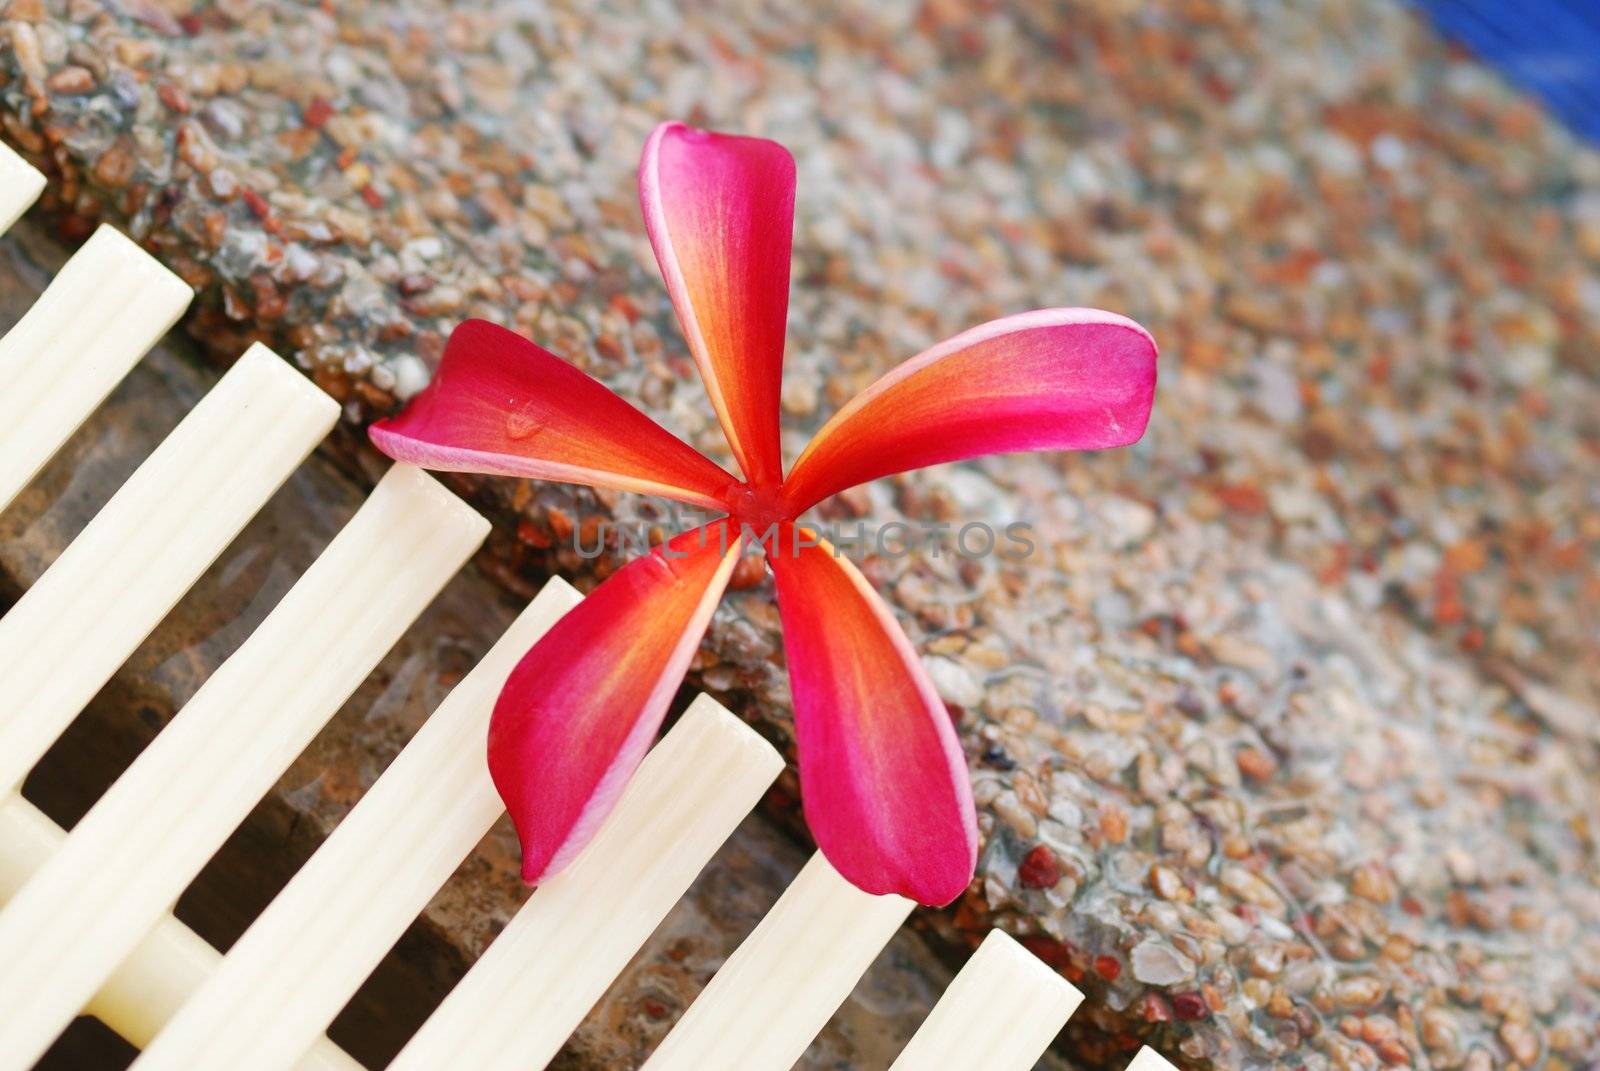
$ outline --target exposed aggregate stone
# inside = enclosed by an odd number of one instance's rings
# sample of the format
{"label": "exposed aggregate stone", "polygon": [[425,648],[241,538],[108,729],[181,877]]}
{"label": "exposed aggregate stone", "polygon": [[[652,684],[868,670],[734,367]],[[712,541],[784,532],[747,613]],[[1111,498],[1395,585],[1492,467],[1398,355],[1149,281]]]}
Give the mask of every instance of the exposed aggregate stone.
{"label": "exposed aggregate stone", "polygon": [[[1143,1039],[1190,1067],[1578,1068],[1600,1061],[1600,889],[1595,837],[1600,666],[1600,159],[1397,6],[1378,0],[971,5],[945,0],[863,6],[472,4],[11,0],[0,28],[4,137],[52,173],[51,205],[70,235],[105,217],[126,225],[202,292],[189,328],[224,360],[265,337],[365,420],[420,390],[453,322],[477,314],[511,325],[600,377],[707,452],[727,457],[652,264],[632,190],[638,151],[653,124],[670,117],[780,138],[796,153],[800,181],[784,419],[790,458],[827,415],[901,358],[982,319],[1044,305],[1085,304],[1121,310],[1149,325],[1164,349],[1157,409],[1145,442],[1112,455],[1001,459],[885,481],[825,503],[821,520],[1031,523],[1038,547],[1027,559],[868,556],[864,565],[924,653],[968,745],[985,838],[977,881],[962,902],[917,923],[956,948],[1001,924],[1091,994],[1065,1042],[1079,1059],[1117,1064]],[[618,564],[579,557],[605,519],[671,520],[646,501],[524,482],[466,480],[459,485],[499,518],[487,564],[522,591],[554,569],[590,585]],[[787,694],[770,583],[747,568],[697,662],[695,679],[787,746]]]}

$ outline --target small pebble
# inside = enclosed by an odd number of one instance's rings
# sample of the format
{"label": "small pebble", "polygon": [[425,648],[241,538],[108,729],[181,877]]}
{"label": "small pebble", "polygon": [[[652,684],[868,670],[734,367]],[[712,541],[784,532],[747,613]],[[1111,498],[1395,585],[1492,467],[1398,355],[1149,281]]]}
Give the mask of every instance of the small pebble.
{"label": "small pebble", "polygon": [[1194,962],[1168,945],[1157,941],[1145,941],[1134,947],[1130,955],[1133,976],[1139,981],[1150,985],[1171,986],[1192,978],[1195,971]]}

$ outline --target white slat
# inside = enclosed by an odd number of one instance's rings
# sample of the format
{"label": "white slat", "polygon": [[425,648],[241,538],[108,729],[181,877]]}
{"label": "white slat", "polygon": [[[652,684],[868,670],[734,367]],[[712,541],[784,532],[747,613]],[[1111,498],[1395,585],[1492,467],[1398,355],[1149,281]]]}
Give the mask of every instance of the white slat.
{"label": "white slat", "polygon": [[910,912],[914,903],[898,896],[872,896],[852,887],[819,853],[814,855],[748,938],[733,953],[644,1066],[645,1071],[787,1071],[796,1063]]}
{"label": "white slat", "polygon": [[1174,1065],[1148,1046],[1141,1048],[1134,1058],[1128,1065],[1127,1071],[1179,1071]]}
{"label": "white slat", "polygon": [[0,511],[6,508],[17,494],[154,343],[174,324],[193,298],[191,288],[116,229],[103,225],[68,262],[36,303],[0,341]]}
{"label": "white slat", "polygon": [[1002,931],[991,931],[955,978],[890,1071],[941,1071],[946,1068],[982,1068],[986,1071],[1030,1071],[1082,1001],[1083,994]]}
{"label": "white slat", "polygon": [[[222,957],[201,938],[168,914],[122,963],[90,1001],[85,1009],[135,1046],[145,1046],[219,964]],[[23,883],[53,855],[67,835],[50,819],[18,795],[0,800],[0,906],[9,901]],[[296,1071],[361,1071],[361,1066],[325,1038],[318,1038]]]}
{"label": "white slat", "polygon": [[442,1068],[470,1068],[474,1071],[528,1071],[546,1064],[778,774],[783,760],[759,736],[710,698],[702,695],[646,758],[609,819],[571,867],[538,890],[392,1064],[389,1071],[437,1071]]}
{"label": "white slat", "polygon": [[44,189],[46,182],[45,177],[2,142],[0,143],[0,233],[4,233],[37,199]]}
{"label": "white slat", "polygon": [[[0,794],[14,789],[77,714],[337,421],[338,404],[265,347],[255,346],[228,372],[144,463],[45,574],[0,621]],[[11,441],[0,429],[0,451]]]}
{"label": "white slat", "polygon": [[486,535],[487,523],[423,472],[397,465],[381,482],[365,505],[243,646],[208,681],[75,828],[55,855],[0,914],[0,1067],[21,1071],[31,1064],[155,924],[226,838]]}
{"label": "white slat", "polygon": [[222,1067],[238,1070],[287,1067],[327,1025],[504,810],[483,758],[488,724],[500,688],[525,651],[582,597],[559,578],[550,582],[471,673],[464,678],[335,831],[233,947],[221,967],[136,1064],[140,1069]]}

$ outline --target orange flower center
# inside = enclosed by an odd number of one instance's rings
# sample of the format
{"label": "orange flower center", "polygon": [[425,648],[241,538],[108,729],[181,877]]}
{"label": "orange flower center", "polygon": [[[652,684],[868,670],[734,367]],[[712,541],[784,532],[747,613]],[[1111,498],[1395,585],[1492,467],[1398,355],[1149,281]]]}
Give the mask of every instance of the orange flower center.
{"label": "orange flower center", "polygon": [[793,518],[782,500],[779,488],[754,487],[748,484],[740,484],[729,497],[730,514],[736,523],[747,526],[758,537],[773,525]]}

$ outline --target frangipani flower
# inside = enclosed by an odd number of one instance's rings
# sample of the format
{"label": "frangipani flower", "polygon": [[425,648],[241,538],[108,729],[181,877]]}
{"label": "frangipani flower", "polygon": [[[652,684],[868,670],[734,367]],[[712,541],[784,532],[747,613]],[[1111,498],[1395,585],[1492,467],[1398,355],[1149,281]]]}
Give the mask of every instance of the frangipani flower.
{"label": "frangipani flower", "polygon": [[772,141],[709,133],[671,122],[657,129],[644,149],[639,185],[646,226],[678,317],[744,480],[706,458],[595,380],[515,333],[476,320],[454,331],[434,380],[400,415],[371,429],[374,442],[389,456],[429,468],[528,477],[666,496],[727,517],[677,536],[615,573],[549,631],[515,667],[495,708],[489,738],[489,767],[523,843],[523,878],[536,884],[575,857],[611,809],[657,733],[741,553],[759,540],[774,574],[791,684],[804,813],[820,848],[840,873],[868,893],[899,893],[926,904],[946,904],[965,890],[976,868],[977,830],[969,777],[951,718],[906,635],[859,570],[798,521],[808,509],[839,490],[897,472],[996,452],[1107,448],[1136,442],[1147,424],[1156,376],[1156,347],[1147,332],[1122,316],[1086,309],[1050,309],[1011,316],[967,331],[903,363],[836,413],[784,476],[779,434],[779,403],[791,253],[796,166],[786,149]]}

